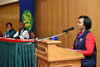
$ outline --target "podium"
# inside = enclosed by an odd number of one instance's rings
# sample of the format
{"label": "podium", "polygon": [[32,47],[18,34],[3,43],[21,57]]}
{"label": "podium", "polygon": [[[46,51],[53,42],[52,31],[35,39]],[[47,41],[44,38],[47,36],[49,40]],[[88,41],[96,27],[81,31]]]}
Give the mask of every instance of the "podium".
{"label": "podium", "polygon": [[38,57],[38,67],[81,67],[81,59],[85,59],[84,58],[83,54],[80,53],[76,51],[64,48],[58,47],[57,44],[61,43],[61,41],[47,40],[43,40],[38,42],[38,47],[36,48],[36,52],[35,52]]}

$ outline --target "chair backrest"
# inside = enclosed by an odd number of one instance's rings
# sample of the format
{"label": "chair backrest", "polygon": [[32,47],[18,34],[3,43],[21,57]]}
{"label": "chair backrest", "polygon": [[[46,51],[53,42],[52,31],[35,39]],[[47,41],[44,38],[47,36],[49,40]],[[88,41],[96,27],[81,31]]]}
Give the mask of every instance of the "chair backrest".
{"label": "chair backrest", "polygon": [[4,36],[3,35],[0,30],[0,37]]}
{"label": "chair backrest", "polygon": [[32,32],[29,32],[30,38],[31,39],[33,39],[35,36],[36,35]]}

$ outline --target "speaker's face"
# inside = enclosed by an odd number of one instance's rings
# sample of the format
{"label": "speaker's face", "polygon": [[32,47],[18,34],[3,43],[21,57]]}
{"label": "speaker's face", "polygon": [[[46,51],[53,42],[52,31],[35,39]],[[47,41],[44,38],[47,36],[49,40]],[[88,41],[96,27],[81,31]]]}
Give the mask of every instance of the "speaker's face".
{"label": "speaker's face", "polygon": [[80,18],[78,21],[77,26],[79,30],[83,30],[85,27],[84,22],[84,18]]}

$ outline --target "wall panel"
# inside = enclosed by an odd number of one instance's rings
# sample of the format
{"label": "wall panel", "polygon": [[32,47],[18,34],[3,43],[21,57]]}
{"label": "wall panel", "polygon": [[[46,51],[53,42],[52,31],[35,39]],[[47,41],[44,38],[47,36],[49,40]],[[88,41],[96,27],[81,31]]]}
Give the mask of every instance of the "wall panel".
{"label": "wall panel", "polygon": [[17,3],[13,3],[15,4],[11,4],[3,6],[0,7],[0,29],[3,34],[6,30],[6,27],[5,26],[7,22],[11,22],[13,24],[13,28],[16,30],[18,30],[19,26],[19,4]]}
{"label": "wall panel", "polygon": [[[41,37],[45,37],[52,36],[57,34],[62,33],[62,30],[68,28],[68,0],[36,0],[35,3],[35,9],[36,7],[35,14],[35,31],[37,36]],[[61,46],[65,47],[63,46],[67,47],[68,46],[64,44],[67,43],[68,43],[68,34],[66,35],[61,36],[60,35],[59,40],[62,40],[63,41],[63,45]]]}

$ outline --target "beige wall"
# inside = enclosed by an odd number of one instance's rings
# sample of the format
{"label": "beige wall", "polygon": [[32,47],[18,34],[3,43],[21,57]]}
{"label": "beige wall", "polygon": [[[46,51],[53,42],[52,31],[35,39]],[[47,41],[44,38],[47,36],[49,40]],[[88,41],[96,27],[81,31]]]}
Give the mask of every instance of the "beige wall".
{"label": "beige wall", "polygon": [[19,22],[19,4],[17,3],[13,3],[15,4],[4,5],[6,6],[0,6],[0,30],[3,34],[6,30],[6,27],[5,26],[7,22],[9,22],[13,23],[13,28],[16,30],[18,30]]}
{"label": "beige wall", "polygon": [[[42,37],[46,37],[54,35],[61,33],[62,33],[62,30],[68,28],[69,26],[69,22],[68,24],[69,19],[68,14],[68,8],[69,10],[68,5],[68,0],[62,0],[64,1],[60,0],[35,0],[35,31],[37,36]],[[63,41],[63,44],[60,46],[67,47],[71,45],[67,45],[68,41],[69,37],[68,39],[68,34],[66,35],[62,35],[64,36],[58,37],[60,38],[58,39]]]}
{"label": "beige wall", "polygon": [[[64,29],[66,29],[73,26],[75,27],[75,30],[73,31],[71,31],[64,35],[59,37],[59,41],[60,40],[64,42],[60,45],[63,47],[68,48],[73,46],[73,44],[75,37],[78,32],[76,25],[77,21],[77,18],[81,15],[87,15],[91,17],[93,26],[91,30],[93,33],[95,37],[97,46],[97,67],[100,67],[100,63],[99,65],[100,59],[100,44],[99,46],[100,42],[100,31],[99,33],[100,25],[100,18],[99,20],[100,16],[100,0],[35,0],[35,32],[38,37],[46,37],[61,33],[62,33],[63,28]],[[12,4],[5,6],[0,7],[0,29],[3,33],[6,29],[5,26],[6,22],[10,21],[14,24],[14,28],[17,30],[18,29],[19,17],[19,4],[17,3],[13,4]]]}

